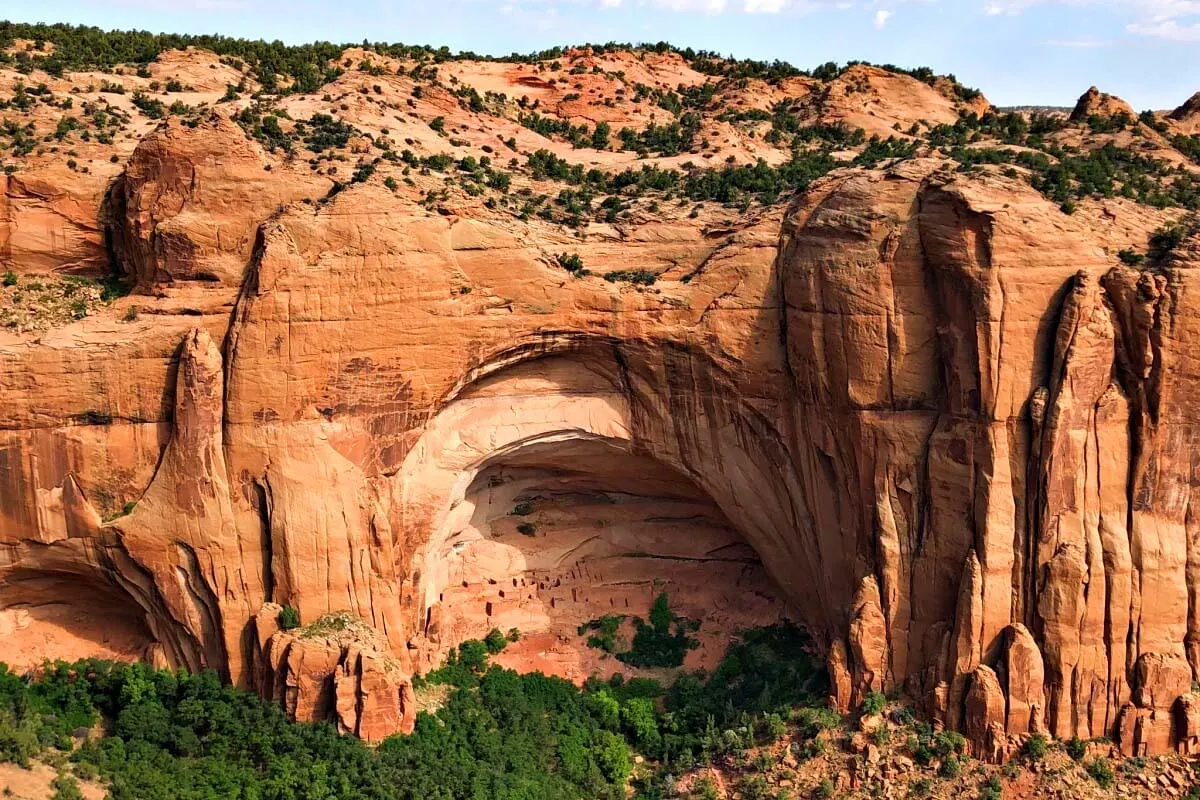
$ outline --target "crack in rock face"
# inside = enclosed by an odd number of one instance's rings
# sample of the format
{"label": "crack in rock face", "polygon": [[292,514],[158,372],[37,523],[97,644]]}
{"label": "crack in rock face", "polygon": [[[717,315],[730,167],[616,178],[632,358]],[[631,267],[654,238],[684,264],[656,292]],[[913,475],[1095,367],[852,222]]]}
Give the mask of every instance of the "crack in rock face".
{"label": "crack in rock face", "polygon": [[[278,701],[295,719],[324,720],[371,741],[411,728],[417,711],[411,681],[465,640],[517,628],[523,635],[495,660],[572,679],[634,669],[588,643],[580,628],[607,615],[645,618],[659,594],[699,627],[683,668],[713,667],[733,630],[789,620],[808,628],[826,656],[835,705],[847,711],[873,692],[901,692],[933,720],[966,733],[975,756],[1002,761],[1032,734],[1111,738],[1128,755],[1197,750],[1200,733],[1193,683],[1200,675],[1200,533],[1191,495],[1200,473],[1200,309],[1194,308],[1200,234],[1184,230],[1170,257],[1146,266],[1114,254],[1173,218],[1115,198],[1071,215],[1004,170],[960,171],[936,154],[909,158],[880,169],[835,169],[789,201],[718,219],[712,210],[666,209],[588,227],[565,254],[561,229],[480,203],[430,208],[401,189],[362,179],[331,193],[332,179],[269,153],[220,111],[146,132],[107,191],[89,177],[48,212],[33,180],[6,179],[9,220],[74,219],[62,256],[93,268],[101,236],[76,218],[79,204],[105,202],[106,245],[140,294],[62,327],[0,339],[0,631],[17,666],[91,655],[218,671],[230,681]],[[922,82],[859,66],[829,90],[829,112],[851,119],[856,90],[896,84],[905,102],[878,102],[892,131],[907,104],[926,104],[930,119],[954,122],[958,102]],[[50,258],[28,231],[8,234],[24,281]],[[1087,116],[1120,106],[1099,92],[1080,107]]]}

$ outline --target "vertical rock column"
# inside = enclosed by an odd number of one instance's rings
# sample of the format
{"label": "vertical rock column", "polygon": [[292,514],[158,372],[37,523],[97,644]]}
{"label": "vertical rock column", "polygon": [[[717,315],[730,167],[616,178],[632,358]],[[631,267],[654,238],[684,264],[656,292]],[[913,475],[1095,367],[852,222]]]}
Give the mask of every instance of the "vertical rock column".
{"label": "vertical rock column", "polygon": [[[248,654],[247,622],[262,600],[260,553],[257,541],[243,542],[234,523],[223,441],[223,362],[219,350],[206,332],[196,329],[186,337],[181,347],[176,387],[173,432],[152,483],[131,514],[114,525],[129,555],[154,577],[155,588],[163,600],[163,612],[191,635],[195,648],[164,642],[172,659],[193,669],[205,666],[226,672],[234,682],[242,682]],[[188,655],[194,649],[198,662]]]}

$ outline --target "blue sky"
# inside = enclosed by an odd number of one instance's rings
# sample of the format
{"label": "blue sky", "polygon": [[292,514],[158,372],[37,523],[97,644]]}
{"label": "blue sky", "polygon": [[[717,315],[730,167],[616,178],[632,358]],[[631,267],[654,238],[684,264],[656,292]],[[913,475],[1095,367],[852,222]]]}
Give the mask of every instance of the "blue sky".
{"label": "blue sky", "polygon": [[1092,84],[1125,98],[1137,109],[1175,107],[1200,88],[1200,0],[433,0],[405,2],[374,0],[97,0],[0,0],[0,18],[25,21],[67,22],[158,31],[223,34],[288,41],[397,41],[500,54],[589,41],[666,41],[746,57],[787,60],[799,66],[854,59],[911,66],[928,65],[983,90],[995,104],[1070,104]]}

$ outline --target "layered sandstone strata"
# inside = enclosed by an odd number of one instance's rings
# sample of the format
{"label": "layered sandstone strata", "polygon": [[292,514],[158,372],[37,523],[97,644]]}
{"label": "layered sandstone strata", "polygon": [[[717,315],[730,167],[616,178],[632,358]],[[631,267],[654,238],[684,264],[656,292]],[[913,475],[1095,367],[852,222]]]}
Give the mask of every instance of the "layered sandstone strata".
{"label": "layered sandstone strata", "polygon": [[[977,754],[998,758],[1029,732],[1113,737],[1132,753],[1195,746],[1192,682],[1200,669],[1192,486],[1195,469],[1192,273],[1200,258],[1195,234],[1155,269],[1120,266],[1113,253],[1159,223],[1121,200],[1069,217],[1016,178],[958,173],[936,159],[913,159],[886,171],[836,170],[787,209],[750,212],[728,228],[653,218],[572,241],[556,229],[482,211],[436,213],[367,183],[322,201],[324,179],[265,178],[267,158],[219,115],[193,128],[172,125],[143,141],[117,189],[116,254],[160,313],[124,328],[98,319],[0,351],[0,597],[6,610],[57,604],[117,636],[109,649],[193,668],[208,665],[281,701],[298,719],[329,718],[371,740],[411,725],[415,708],[406,676],[429,667],[460,639],[511,624],[562,642],[569,617],[651,600],[656,580],[670,581],[719,627],[791,614],[827,646],[837,702],[848,709],[871,690],[903,690],[936,719],[970,733]],[[368,644],[275,630],[283,603],[307,622],[346,612],[374,631]],[[598,272],[641,262],[665,267],[652,292],[564,272],[554,257],[569,247]],[[540,507],[537,532],[522,539],[509,505]],[[636,575],[637,593],[602,586],[602,575]],[[34,613],[9,625],[37,633]]]}

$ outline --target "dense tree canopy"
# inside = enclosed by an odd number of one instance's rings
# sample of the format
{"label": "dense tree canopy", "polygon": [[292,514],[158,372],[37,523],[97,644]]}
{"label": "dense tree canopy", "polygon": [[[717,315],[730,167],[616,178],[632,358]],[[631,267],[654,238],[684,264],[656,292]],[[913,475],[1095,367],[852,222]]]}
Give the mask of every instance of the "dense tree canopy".
{"label": "dense tree canopy", "polygon": [[[418,692],[448,693],[436,713],[420,713],[414,734],[389,738],[376,751],[326,725],[291,723],[277,706],[222,683],[214,672],[156,671],[140,664],[117,664],[95,660],[47,665],[36,676],[17,676],[0,665],[0,759],[26,764],[47,748],[65,751],[81,774],[100,775],[115,800],[599,800],[625,797],[636,751],[651,758],[636,784],[653,788],[659,765],[691,763],[719,752],[722,726],[760,728],[753,721],[823,697],[824,675],[809,656],[807,639],[797,628],[777,627],[746,632],[731,648],[726,661],[713,675],[683,674],[668,691],[652,680],[591,680],[584,688],[538,673],[521,675],[489,664],[487,658],[517,633],[464,643],[443,668],[417,681]],[[99,722],[103,737],[87,736]]]}

